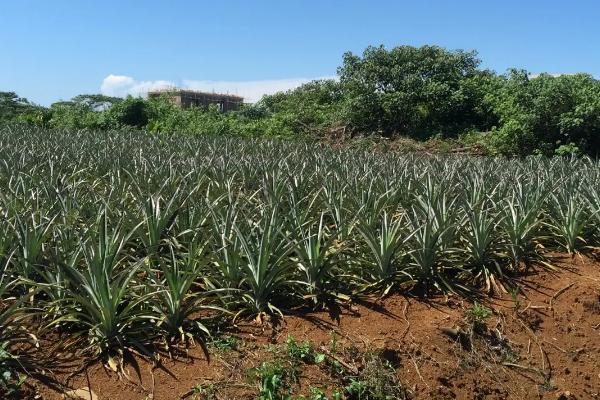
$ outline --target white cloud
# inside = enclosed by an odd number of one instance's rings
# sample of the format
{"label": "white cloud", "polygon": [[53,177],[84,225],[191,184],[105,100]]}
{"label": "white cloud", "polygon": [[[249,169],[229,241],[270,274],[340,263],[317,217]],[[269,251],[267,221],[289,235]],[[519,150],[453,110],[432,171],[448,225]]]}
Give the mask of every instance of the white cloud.
{"label": "white cloud", "polygon": [[335,77],[320,77],[316,78],[298,78],[271,80],[243,81],[207,81],[183,80],[183,87],[195,90],[214,92],[235,94],[244,97],[246,102],[256,102],[264,95],[271,94],[296,88],[315,79],[332,79]]}
{"label": "white cloud", "polygon": [[145,95],[150,90],[176,86],[173,82],[161,80],[153,81],[138,81],[131,77],[122,75],[117,75],[109,74],[103,81],[100,89],[102,94],[112,96],[120,96],[120,97],[128,95],[141,96]]}
{"label": "white cloud", "polygon": [[[332,76],[327,77],[307,78],[297,78],[270,80],[242,81],[220,81],[198,80],[183,80],[180,86],[184,89],[223,93],[235,94],[244,97],[246,102],[256,102],[264,95],[293,89],[315,79],[336,79]],[[124,96],[129,95],[143,96],[150,90],[177,86],[174,82],[162,80],[152,81],[138,81],[131,77],[127,76],[110,74],[103,81],[101,87],[101,92],[106,95],[115,96]]]}

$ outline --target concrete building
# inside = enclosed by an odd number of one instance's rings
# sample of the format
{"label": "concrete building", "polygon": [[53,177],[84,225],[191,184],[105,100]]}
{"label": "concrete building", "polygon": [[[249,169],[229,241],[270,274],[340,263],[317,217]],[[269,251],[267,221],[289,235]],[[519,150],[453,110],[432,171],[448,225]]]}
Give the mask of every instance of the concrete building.
{"label": "concrete building", "polygon": [[234,95],[213,93],[203,92],[191,90],[186,90],[173,88],[150,91],[148,94],[149,98],[162,97],[167,98],[175,104],[183,108],[198,107],[202,107],[206,108],[212,104],[216,105],[221,112],[225,112],[239,110],[243,102],[243,97]]}

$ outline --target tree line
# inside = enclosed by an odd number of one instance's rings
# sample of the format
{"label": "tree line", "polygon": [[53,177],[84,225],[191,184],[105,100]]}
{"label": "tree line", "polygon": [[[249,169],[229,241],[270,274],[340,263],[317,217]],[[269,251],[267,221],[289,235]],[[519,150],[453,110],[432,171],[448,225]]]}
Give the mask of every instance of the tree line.
{"label": "tree line", "polygon": [[390,49],[381,46],[368,48],[360,55],[347,52],[338,71],[338,79],[313,81],[293,90],[265,96],[257,103],[244,105],[241,110],[223,114],[213,107],[182,110],[164,99],[145,99],[138,97],[117,98],[95,94],[77,96],[69,101],[60,101],[48,107],[38,106],[12,92],[0,92],[0,123],[22,123],[54,128],[108,130],[134,127],[157,133],[175,133],[283,137],[323,136],[341,130],[354,137],[410,138],[418,141],[449,140],[469,145],[478,145],[493,154],[513,155],[582,153],[596,155],[600,152],[600,81],[585,73],[554,75],[545,73],[533,76],[525,70],[511,69],[502,74],[481,67],[481,61],[475,51],[451,50],[436,46],[401,46]]}

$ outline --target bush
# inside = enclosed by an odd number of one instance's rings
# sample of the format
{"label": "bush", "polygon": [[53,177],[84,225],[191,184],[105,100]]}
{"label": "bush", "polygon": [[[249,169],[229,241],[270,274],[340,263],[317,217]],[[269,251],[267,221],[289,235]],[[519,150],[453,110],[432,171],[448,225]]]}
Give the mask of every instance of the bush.
{"label": "bush", "polygon": [[425,139],[438,134],[453,136],[466,128],[476,125],[477,119],[474,114],[474,108],[482,97],[475,82],[487,73],[477,69],[480,62],[475,52],[451,51],[435,46],[414,47],[410,46],[402,46],[387,50],[381,46],[367,48],[361,57],[350,53],[344,55],[343,64],[338,71],[345,96],[345,116],[349,124],[359,131],[376,132],[388,137],[396,135]]}
{"label": "bush", "polygon": [[535,153],[551,155],[562,146],[571,144],[589,154],[597,154],[600,147],[600,85],[599,81],[586,74],[552,76],[547,74],[531,77],[523,70],[512,70],[504,78],[504,83],[499,90],[489,95],[495,112],[499,117],[500,127],[493,131],[493,144],[500,153],[523,155]]}

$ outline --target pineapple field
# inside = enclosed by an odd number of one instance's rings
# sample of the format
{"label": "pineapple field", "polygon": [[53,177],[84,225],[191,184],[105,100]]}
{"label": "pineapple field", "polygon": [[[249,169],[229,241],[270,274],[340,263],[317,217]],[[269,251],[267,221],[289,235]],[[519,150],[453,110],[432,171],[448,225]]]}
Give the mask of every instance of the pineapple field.
{"label": "pineapple field", "polygon": [[[312,142],[150,134],[133,131],[92,132],[3,127],[0,133],[0,393],[6,398],[86,398],[137,399],[160,398],[235,399],[558,398],[576,398],[568,382],[578,382],[579,399],[599,398],[600,378],[597,374],[600,315],[600,283],[595,254],[600,242],[600,164],[594,159],[562,157],[494,158],[459,155],[400,154],[330,146]],[[569,318],[570,312],[579,313],[579,320],[556,322],[550,318]],[[477,392],[473,382],[484,382],[491,392]],[[566,347],[571,339],[583,341],[577,348]]]}

